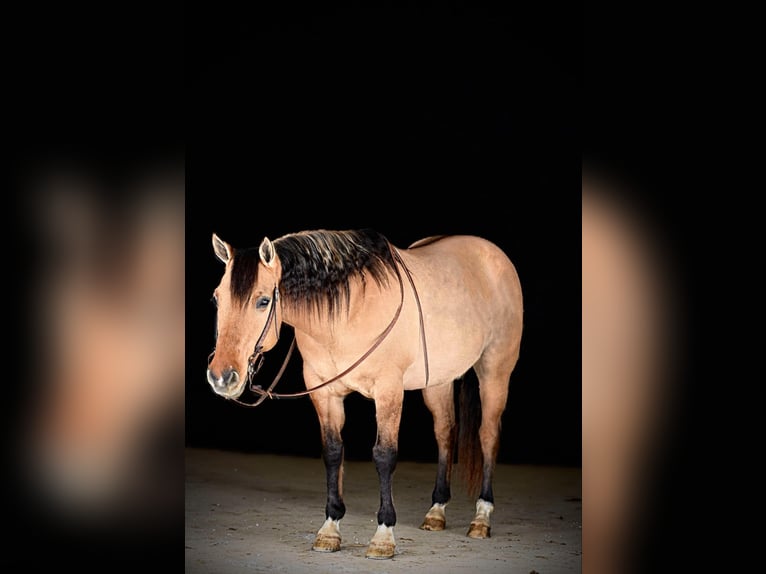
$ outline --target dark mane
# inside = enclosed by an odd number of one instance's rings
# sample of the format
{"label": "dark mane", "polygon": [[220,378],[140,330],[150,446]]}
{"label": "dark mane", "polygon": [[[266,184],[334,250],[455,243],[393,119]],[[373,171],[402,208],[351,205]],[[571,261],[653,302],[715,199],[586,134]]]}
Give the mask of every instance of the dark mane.
{"label": "dark mane", "polygon": [[[330,317],[336,317],[343,309],[347,310],[350,299],[350,280],[354,277],[361,278],[363,286],[369,277],[380,285],[386,284],[386,271],[396,269],[388,241],[382,234],[370,229],[335,231],[320,230],[300,232],[286,235],[272,242],[283,267],[280,288],[285,301],[297,310],[317,314],[328,313]],[[232,266],[231,289],[233,298],[241,304],[247,301],[257,278],[259,257],[258,248],[236,250]]]}

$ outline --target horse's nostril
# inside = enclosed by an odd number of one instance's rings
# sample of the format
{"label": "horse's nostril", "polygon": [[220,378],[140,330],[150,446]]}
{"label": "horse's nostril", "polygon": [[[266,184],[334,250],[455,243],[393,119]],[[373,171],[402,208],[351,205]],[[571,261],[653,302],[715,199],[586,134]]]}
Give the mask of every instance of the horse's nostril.
{"label": "horse's nostril", "polygon": [[226,368],[219,376],[210,369],[207,370],[207,379],[209,384],[216,390],[223,390],[231,386],[236,386],[239,382],[239,376],[237,371],[231,368]]}
{"label": "horse's nostril", "polygon": [[231,370],[224,371],[224,375],[225,383],[228,386],[237,385],[239,382],[239,376],[236,370],[231,369]]}

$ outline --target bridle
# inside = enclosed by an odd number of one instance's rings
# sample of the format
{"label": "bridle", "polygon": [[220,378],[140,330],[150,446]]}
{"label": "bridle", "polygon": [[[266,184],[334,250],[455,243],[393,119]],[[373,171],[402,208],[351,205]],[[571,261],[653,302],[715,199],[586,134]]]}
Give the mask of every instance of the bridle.
{"label": "bridle", "polygon": [[248,359],[247,386],[251,392],[260,396],[255,403],[248,403],[236,398],[227,398],[238,404],[250,408],[259,406],[266,398],[273,399],[291,399],[306,396],[337,381],[347,375],[361,364],[378,348],[393,329],[399,318],[404,302],[404,285],[399,266],[403,269],[412,289],[419,315],[419,325],[424,357],[425,381],[427,387],[429,380],[429,368],[423,314],[420,299],[411,273],[396,249],[389,242],[389,248],[394,260],[394,266],[400,289],[400,301],[392,319],[385,329],[379,334],[369,349],[347,368],[338,374],[318,385],[307,390],[291,393],[274,393],[273,389],[282,377],[296,345],[294,334],[287,354],[279,371],[266,391],[259,385],[255,385],[253,380],[261,368],[265,358],[263,348],[263,343],[273,322],[278,342],[280,329],[275,319],[279,293],[278,284],[274,288],[271,304],[265,325],[254,347],[254,351]]}

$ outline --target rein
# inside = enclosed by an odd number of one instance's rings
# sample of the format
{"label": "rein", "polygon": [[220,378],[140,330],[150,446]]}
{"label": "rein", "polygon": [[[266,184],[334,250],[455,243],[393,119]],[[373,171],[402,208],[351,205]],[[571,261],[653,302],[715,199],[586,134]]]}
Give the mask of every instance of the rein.
{"label": "rein", "polygon": [[337,381],[347,375],[361,364],[378,348],[393,329],[399,318],[404,302],[404,286],[402,277],[398,266],[401,265],[411,286],[418,309],[419,317],[419,327],[423,349],[426,387],[429,381],[429,368],[423,314],[420,299],[412,275],[397,250],[389,244],[389,248],[395,263],[394,267],[400,288],[400,302],[391,321],[381,334],[375,340],[370,348],[358,359],[342,372],[314,387],[306,390],[292,393],[276,393],[272,392],[284,373],[296,344],[294,334],[290,347],[279,371],[266,391],[259,385],[253,385],[253,379],[260,369],[264,361],[263,342],[273,321],[279,341],[279,328],[274,321],[279,294],[278,286],[274,287],[274,294],[266,323],[255,345],[253,353],[248,360],[248,373],[247,377],[248,389],[261,397],[254,403],[247,403],[237,398],[229,399],[242,406],[249,407],[258,407],[266,398],[273,399],[291,399],[306,396]]}

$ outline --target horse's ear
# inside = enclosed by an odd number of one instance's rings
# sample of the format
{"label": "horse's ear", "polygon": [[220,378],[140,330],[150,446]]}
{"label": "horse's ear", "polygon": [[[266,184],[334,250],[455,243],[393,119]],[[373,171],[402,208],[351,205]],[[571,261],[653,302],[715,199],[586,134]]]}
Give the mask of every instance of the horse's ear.
{"label": "horse's ear", "polygon": [[268,237],[264,237],[261,243],[259,248],[259,252],[260,258],[263,264],[270,268],[273,267],[276,259],[276,255],[275,250],[273,244]]}
{"label": "horse's ear", "polygon": [[230,245],[221,239],[213,232],[212,238],[212,242],[214,251],[219,260],[225,264],[231,259],[232,253],[232,249]]}

